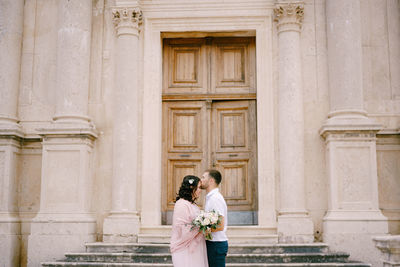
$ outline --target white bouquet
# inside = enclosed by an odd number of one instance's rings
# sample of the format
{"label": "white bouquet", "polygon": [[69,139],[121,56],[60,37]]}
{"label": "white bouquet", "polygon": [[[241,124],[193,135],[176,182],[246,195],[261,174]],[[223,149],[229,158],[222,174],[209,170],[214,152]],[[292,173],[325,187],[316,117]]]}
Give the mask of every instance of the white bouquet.
{"label": "white bouquet", "polygon": [[192,226],[191,230],[198,228],[200,232],[202,232],[205,237],[206,240],[212,240],[211,229],[217,229],[221,222],[222,217],[217,211],[213,210],[208,212],[202,211],[200,213],[192,222]]}

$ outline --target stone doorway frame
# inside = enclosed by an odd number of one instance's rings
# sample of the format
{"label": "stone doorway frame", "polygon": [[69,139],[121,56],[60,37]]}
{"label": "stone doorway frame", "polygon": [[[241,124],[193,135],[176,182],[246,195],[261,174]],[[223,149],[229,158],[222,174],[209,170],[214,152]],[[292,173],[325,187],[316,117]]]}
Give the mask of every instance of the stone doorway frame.
{"label": "stone doorway frame", "polygon": [[[274,140],[274,106],[273,47],[273,8],[257,10],[254,16],[246,17],[236,16],[214,17],[207,13],[207,17],[162,18],[152,17],[153,13],[144,11],[143,50],[143,134],[142,145],[144,149],[142,155],[141,209],[141,228],[161,227],[161,178],[162,162],[161,158],[162,142],[162,38],[179,35],[191,37],[188,35],[182,35],[188,32],[207,33],[220,33],[224,36],[237,36],[243,34],[256,37],[257,110],[258,170],[258,227],[273,228],[277,227],[276,214],[275,169]],[[159,15],[155,11],[153,15]]]}

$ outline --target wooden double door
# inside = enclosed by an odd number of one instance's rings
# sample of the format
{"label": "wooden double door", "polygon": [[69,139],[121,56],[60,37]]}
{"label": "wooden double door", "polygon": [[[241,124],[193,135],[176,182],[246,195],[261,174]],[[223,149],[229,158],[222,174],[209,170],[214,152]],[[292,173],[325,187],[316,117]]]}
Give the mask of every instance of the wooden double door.
{"label": "wooden double door", "polygon": [[[163,224],[170,224],[175,198],[182,180],[184,176],[190,174],[201,176],[204,170],[211,168],[218,169],[222,175],[221,192],[225,198],[228,206],[230,224],[256,224],[257,196],[257,143],[255,77],[254,73],[255,63],[255,47],[254,38],[193,38],[191,39],[165,39],[163,53],[163,122],[162,151],[163,167],[162,171],[163,183]],[[203,196],[197,203],[203,204]]]}

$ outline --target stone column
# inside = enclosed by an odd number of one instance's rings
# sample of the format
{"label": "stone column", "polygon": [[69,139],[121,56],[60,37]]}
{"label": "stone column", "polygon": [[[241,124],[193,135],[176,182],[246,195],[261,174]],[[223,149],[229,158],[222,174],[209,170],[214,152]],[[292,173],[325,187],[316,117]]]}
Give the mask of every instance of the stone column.
{"label": "stone column", "polygon": [[[370,123],[366,115],[363,105],[362,70],[361,24],[360,15],[360,7],[359,0],[327,0],[326,5],[327,27],[329,84],[330,88],[330,112],[328,117],[342,124],[350,124],[362,120],[367,123]],[[346,117],[353,120],[350,122],[345,122]]]}
{"label": "stone column", "polygon": [[119,7],[113,9],[114,22],[116,29],[117,38],[116,47],[116,59],[113,118],[113,156],[112,205],[110,215],[104,220],[103,236],[103,240],[107,242],[136,242],[139,231],[139,219],[136,202],[137,196],[137,173],[138,151],[138,120],[139,116],[138,103],[138,69],[139,26],[141,22],[142,13],[138,7]]}
{"label": "stone column", "polygon": [[[330,112],[327,119],[320,132],[326,141],[326,163],[329,182],[329,207],[323,223],[324,241],[330,244],[333,249],[339,249],[347,251],[355,258],[362,255],[364,259],[370,257],[369,263],[377,264],[378,256],[370,235],[387,233],[388,229],[387,221],[379,209],[378,200],[377,166],[376,157],[376,133],[381,127],[369,119],[363,105],[361,25],[360,0],[326,0],[328,54],[330,105]],[[358,250],[358,245],[361,241],[365,246],[363,251]]]}
{"label": "stone column", "polygon": [[18,98],[20,75],[21,54],[23,27],[23,20],[24,0],[4,0],[0,2],[0,117],[0,249],[1,253],[0,262],[0,266],[19,266],[20,250],[20,219],[18,215],[18,208],[17,179],[16,174],[18,154],[20,150],[20,141],[23,136],[19,125],[17,116]]}
{"label": "stone column", "polygon": [[87,115],[88,111],[88,97],[90,56],[91,34],[91,5],[88,0],[80,1],[67,1],[63,0],[59,1],[58,18],[57,65],[57,98],[56,113],[53,119],[58,123],[62,122],[71,123],[82,123],[86,124],[90,121]]}
{"label": "stone column", "polygon": [[66,251],[84,251],[84,243],[96,241],[96,221],[91,211],[92,182],[91,155],[94,140],[97,136],[95,130],[88,117],[89,66],[90,60],[92,8],[92,0],[58,0],[57,77],[57,87],[55,88],[57,96],[56,111],[53,122],[47,127],[38,130],[43,139],[40,211],[31,223],[31,234],[28,241],[28,266],[39,266],[40,262],[61,259]]}
{"label": "stone column", "polygon": [[17,119],[18,92],[20,76],[22,39],[23,29],[23,18],[24,0],[5,0],[0,2],[0,36],[0,61],[1,59],[0,69],[0,124],[14,125],[11,127],[16,127]]}
{"label": "stone column", "polygon": [[302,2],[295,2],[280,2],[276,4],[275,13],[275,19],[277,23],[279,50],[279,135],[280,183],[280,194],[281,198],[280,209],[278,217],[278,233],[280,242],[313,242],[313,224],[306,209],[304,166],[304,118],[300,41],[300,36],[304,7]]}

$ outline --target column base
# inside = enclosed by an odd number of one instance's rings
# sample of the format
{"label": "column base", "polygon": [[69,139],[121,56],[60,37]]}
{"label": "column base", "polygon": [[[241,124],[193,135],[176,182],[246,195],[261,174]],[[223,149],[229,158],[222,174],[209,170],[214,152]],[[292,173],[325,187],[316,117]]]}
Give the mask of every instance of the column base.
{"label": "column base", "polygon": [[21,127],[18,123],[17,120],[11,119],[5,119],[4,117],[0,117],[0,131],[1,135],[12,136],[15,138],[20,139],[21,139],[24,137],[24,133]]}
{"label": "column base", "polygon": [[308,215],[288,214],[283,215],[279,215],[278,218],[278,228],[277,226],[279,243],[310,243],[314,242],[313,223],[311,219]]}
{"label": "column base", "polygon": [[323,241],[329,245],[332,250],[349,252],[352,260],[356,260],[370,263],[374,266],[381,266],[379,252],[375,247],[373,240],[373,237],[379,235],[387,234],[388,230],[388,223],[386,217],[382,215],[379,210],[371,211],[359,211],[349,210],[347,211],[329,211],[327,215],[325,216],[323,224]]}
{"label": "column base", "polygon": [[92,217],[88,215],[67,219],[64,218],[56,219],[54,214],[49,214],[49,216],[46,220],[46,215],[41,214],[31,222],[31,233],[28,239],[28,259],[27,266],[41,266],[40,262],[49,261],[55,261],[63,258],[66,252],[85,252],[85,243],[96,242],[96,222]]}
{"label": "column base", "polygon": [[111,214],[109,217],[105,218],[103,226],[103,242],[115,243],[132,242],[136,243],[137,242],[140,226],[140,219],[138,215],[134,214]]}
{"label": "column base", "polygon": [[0,249],[1,253],[0,262],[0,266],[5,266],[16,267],[20,266],[20,241],[21,237],[20,232],[20,222],[17,217],[12,214],[0,214]]}
{"label": "column base", "polygon": [[375,237],[374,239],[376,246],[382,253],[381,260],[383,263],[383,267],[389,267],[400,266],[400,235],[393,235],[389,236],[385,236]]}

